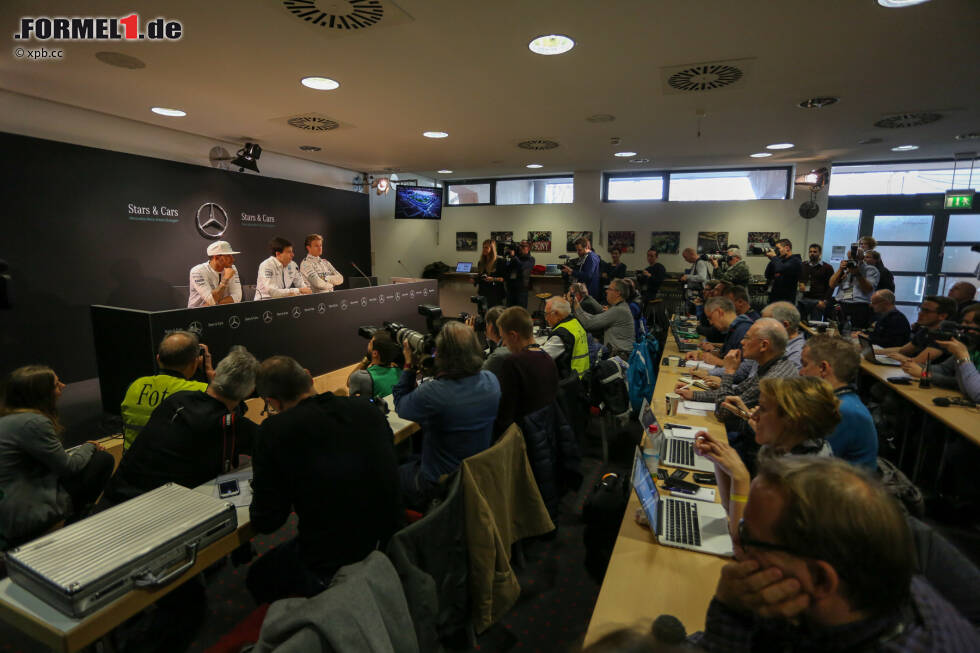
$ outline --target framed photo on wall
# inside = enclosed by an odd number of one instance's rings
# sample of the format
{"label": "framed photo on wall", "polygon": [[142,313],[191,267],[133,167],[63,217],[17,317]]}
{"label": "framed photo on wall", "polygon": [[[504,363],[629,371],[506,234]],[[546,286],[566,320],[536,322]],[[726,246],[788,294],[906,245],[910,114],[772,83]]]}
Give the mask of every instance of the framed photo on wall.
{"label": "framed photo on wall", "polygon": [[574,243],[578,238],[587,238],[592,244],[593,240],[593,231],[567,231],[566,252],[570,253],[576,251]]}
{"label": "framed photo on wall", "polygon": [[657,250],[658,254],[679,254],[680,231],[652,231],[651,236],[650,247]]}
{"label": "framed photo on wall", "polygon": [[729,232],[709,231],[699,231],[697,238],[697,254],[719,252],[724,253],[728,246],[728,242]]}
{"label": "framed photo on wall", "polygon": [[552,248],[552,244],[551,240],[552,236],[552,231],[528,231],[528,240],[531,252],[551,253]]}
{"label": "framed photo on wall", "polygon": [[746,251],[748,256],[764,256],[767,250],[774,247],[775,242],[781,238],[780,232],[748,232],[747,247]]}
{"label": "framed photo on wall", "polygon": [[477,232],[456,232],[456,251],[477,251],[478,247],[477,238]]}
{"label": "framed photo on wall", "polygon": [[635,252],[635,231],[609,231],[607,237],[607,251],[614,249],[619,249],[622,254]]}

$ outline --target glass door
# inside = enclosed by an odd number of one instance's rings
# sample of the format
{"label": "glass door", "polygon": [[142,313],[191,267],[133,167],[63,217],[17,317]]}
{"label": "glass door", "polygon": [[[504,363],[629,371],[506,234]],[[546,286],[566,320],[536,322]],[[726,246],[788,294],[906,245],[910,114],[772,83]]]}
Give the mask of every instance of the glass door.
{"label": "glass door", "polygon": [[964,281],[980,287],[980,281],[977,277],[980,272],[980,253],[971,251],[971,246],[980,243],[980,214],[950,214],[942,254],[940,294],[946,295],[954,284]]}
{"label": "glass door", "polygon": [[874,214],[870,232],[877,242],[876,249],[880,255],[883,263],[894,275],[896,288],[895,293],[897,306],[913,323],[917,318],[917,309],[924,296],[937,294],[940,288],[938,262],[938,253],[932,248],[935,216],[928,214],[900,215]]}

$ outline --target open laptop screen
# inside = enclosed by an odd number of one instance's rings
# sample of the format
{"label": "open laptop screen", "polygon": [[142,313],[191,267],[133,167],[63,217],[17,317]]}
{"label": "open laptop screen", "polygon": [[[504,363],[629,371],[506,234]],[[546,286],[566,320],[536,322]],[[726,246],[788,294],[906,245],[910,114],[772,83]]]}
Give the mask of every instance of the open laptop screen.
{"label": "open laptop screen", "polygon": [[651,529],[657,536],[659,527],[658,514],[660,495],[655,483],[645,464],[641,453],[637,447],[634,459],[632,482],[633,487],[649,522]]}
{"label": "open laptop screen", "polygon": [[456,273],[470,273],[472,269],[472,262],[458,262],[456,268]]}

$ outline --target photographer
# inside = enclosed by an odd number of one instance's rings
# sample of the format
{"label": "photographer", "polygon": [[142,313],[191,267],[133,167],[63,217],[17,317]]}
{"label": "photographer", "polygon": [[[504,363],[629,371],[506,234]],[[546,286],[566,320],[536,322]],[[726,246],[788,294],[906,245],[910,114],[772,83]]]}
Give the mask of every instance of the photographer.
{"label": "photographer", "polygon": [[[732,246],[727,249],[726,258],[723,262],[719,262],[719,259],[711,258],[711,264],[717,272],[720,267],[721,271],[716,273],[715,279],[727,281],[736,286],[747,286],[752,276],[747,264],[741,256],[740,250],[738,246]],[[724,263],[723,267],[720,266]]]}
{"label": "photographer", "polygon": [[881,349],[880,353],[904,362],[908,359],[913,363],[923,367],[928,359],[933,364],[942,362],[947,355],[937,344],[937,335],[943,339],[942,334],[937,334],[945,322],[955,315],[956,308],[954,302],[947,297],[935,296],[926,296],[920,305],[917,319],[910,341],[903,346]]}
{"label": "photographer", "polygon": [[689,314],[696,314],[696,305],[700,302],[703,285],[713,277],[713,267],[705,256],[699,256],[693,248],[686,248],[682,253],[682,258],[690,265],[678,280],[685,284],[685,295],[687,302],[687,310]]}
{"label": "photographer", "polygon": [[510,259],[507,264],[507,277],[506,286],[508,306],[516,306],[527,307],[528,291],[531,273],[535,263],[534,257],[530,255],[530,243],[525,240],[518,245],[514,244],[508,244]]}
{"label": "photographer", "polygon": [[404,506],[418,510],[424,509],[434,495],[441,478],[457,469],[463,459],[489,448],[500,399],[500,384],[492,372],[481,369],[483,356],[474,331],[461,322],[449,321],[442,328],[436,338],[435,377],[417,387],[413,361],[413,353],[407,342],[404,346],[405,368],[393,390],[396,412],[400,417],[419,423],[424,433],[421,458],[404,464],[398,469]]}
{"label": "photographer", "polygon": [[[960,323],[961,335],[949,340],[936,340],[936,344],[949,353],[949,357],[941,363],[930,367],[931,380],[934,385],[940,388],[957,389],[974,402],[980,402],[980,337],[980,304],[967,309]],[[902,366],[904,371],[916,378],[920,378],[922,374],[922,366],[907,360]]]}
{"label": "photographer", "polygon": [[575,316],[585,329],[591,331],[603,330],[603,342],[610,356],[619,356],[625,360],[629,358],[633,346],[635,334],[633,315],[626,300],[629,295],[628,288],[623,279],[614,279],[606,291],[606,295],[609,306],[605,311],[595,315],[591,315],[583,309],[583,306],[577,298],[572,303]]}
{"label": "photographer", "polygon": [[792,244],[790,240],[784,238],[775,242],[775,250],[771,249],[766,251],[766,255],[770,260],[765,272],[765,277],[771,284],[768,303],[779,301],[787,301],[795,305],[797,297],[797,290],[802,272],[802,260],[799,254],[792,254]]}
{"label": "photographer", "polygon": [[478,295],[485,297],[490,307],[504,304],[506,291],[505,286],[506,264],[497,254],[496,243],[488,239],[483,242],[481,255],[477,267],[477,276],[473,279],[478,288]]}
{"label": "photographer", "polygon": [[880,280],[878,269],[864,262],[864,254],[858,245],[852,245],[845,260],[842,260],[838,269],[830,278],[829,285],[834,291],[834,296],[842,311],[841,322],[849,319],[855,328],[866,328],[871,320],[871,311],[870,299]]}
{"label": "photographer", "polygon": [[348,388],[350,396],[366,396],[378,398],[382,398],[392,394],[392,388],[399,379],[400,373],[397,363],[400,353],[400,349],[387,332],[379,331],[369,340],[367,347],[367,355],[360,364],[359,369],[354,371],[348,379]]}
{"label": "photographer", "polygon": [[601,260],[598,254],[592,250],[589,239],[583,237],[576,240],[574,244],[580,260],[578,266],[574,269],[569,266],[562,266],[563,273],[584,284],[588,290],[589,295],[598,301],[602,300],[600,289],[600,268]]}

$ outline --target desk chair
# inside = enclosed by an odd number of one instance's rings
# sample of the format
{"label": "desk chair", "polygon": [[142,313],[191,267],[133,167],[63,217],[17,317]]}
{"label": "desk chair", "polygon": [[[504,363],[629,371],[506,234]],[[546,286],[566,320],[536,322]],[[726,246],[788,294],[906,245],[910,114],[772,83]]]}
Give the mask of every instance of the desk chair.
{"label": "desk chair", "polygon": [[532,314],[532,319],[539,319],[544,320],[545,307],[547,300],[551,298],[552,294],[547,292],[535,293],[535,297],[539,299],[539,304],[537,309]]}

